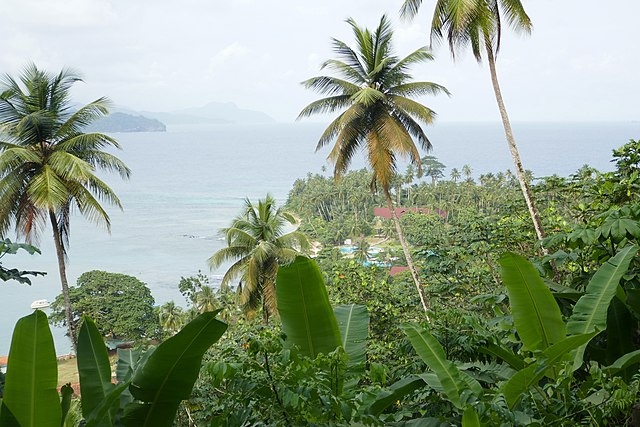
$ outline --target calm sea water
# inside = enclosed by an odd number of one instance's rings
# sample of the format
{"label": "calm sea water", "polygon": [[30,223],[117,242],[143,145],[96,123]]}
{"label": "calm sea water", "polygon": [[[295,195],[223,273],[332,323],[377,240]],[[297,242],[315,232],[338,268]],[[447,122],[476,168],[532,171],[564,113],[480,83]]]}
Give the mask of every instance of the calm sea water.
{"label": "calm sea water", "polygon": [[[87,222],[79,216],[72,217],[68,277],[71,284],[85,271],[97,269],[134,275],[149,285],[158,304],[171,300],[184,303],[177,287],[180,277],[192,275],[200,270],[209,273],[206,259],[223,245],[216,230],[229,224],[247,197],[253,200],[270,193],[283,203],[294,181],[310,172],[321,172],[328,150],[314,153],[315,143],[323,129],[321,124],[296,124],[242,125],[174,127],[163,133],[115,134],[124,149],[118,154],[134,172],[132,178],[125,182],[114,176],[104,177],[121,198],[125,211],[110,209],[112,224],[111,234]],[[604,171],[611,169],[611,151],[632,139],[640,138],[640,123],[515,123],[514,128],[525,167],[538,176],[557,174],[567,176],[586,163]],[[450,168],[470,164],[475,174],[513,169],[500,123],[442,123],[429,130],[434,148],[433,155]],[[30,313],[30,302],[39,299],[53,300],[60,290],[55,253],[49,229],[42,236],[40,244],[42,255],[9,256],[2,260],[9,266],[48,272],[47,276],[35,278],[31,287],[10,282],[0,284],[0,355],[7,354],[14,324],[18,318]],[[66,354],[70,347],[62,329],[54,329],[57,353]],[[354,163],[355,168],[364,166],[364,159],[358,158]],[[215,279],[225,272],[223,268],[211,273]]]}

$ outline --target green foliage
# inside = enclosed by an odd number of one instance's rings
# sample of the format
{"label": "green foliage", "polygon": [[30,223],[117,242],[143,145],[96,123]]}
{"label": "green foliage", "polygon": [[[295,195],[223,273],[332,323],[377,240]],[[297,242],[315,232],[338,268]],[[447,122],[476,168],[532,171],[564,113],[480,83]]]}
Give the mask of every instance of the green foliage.
{"label": "green foliage", "polygon": [[[5,281],[14,280],[19,282],[19,283],[31,285],[31,279],[25,276],[32,275],[30,276],[47,275],[43,272],[33,271],[23,271],[13,268],[5,268],[0,261],[0,280]],[[7,254],[16,254],[20,249],[24,250],[33,255],[35,252],[40,253],[39,249],[31,245],[23,243],[15,243],[8,239],[0,240],[0,260]]]}
{"label": "green foliage", "polygon": [[209,258],[209,266],[214,269],[229,261],[233,263],[223,277],[221,286],[227,286],[234,278],[240,278],[239,289],[240,299],[246,313],[252,313],[262,306],[264,320],[267,324],[269,317],[276,312],[275,278],[280,265],[292,262],[296,256],[308,252],[310,245],[304,233],[296,230],[285,233],[286,225],[297,226],[298,221],[292,214],[276,206],[274,198],[269,195],[263,200],[259,200],[257,205],[246,199],[244,212],[233,220],[231,226],[220,231],[226,240],[227,247],[219,250]]}
{"label": "green foliage", "polygon": [[287,342],[299,349],[302,354],[315,358],[320,353],[329,354],[341,345],[340,331],[329,300],[323,278],[315,262],[307,258],[298,256],[294,262],[279,269],[277,278],[276,293],[280,318],[282,322],[283,331],[287,338]]}
{"label": "green foliage", "polygon": [[560,341],[566,336],[566,329],[558,306],[555,301],[551,292],[541,279],[539,274],[530,263],[520,256],[510,253],[505,253],[500,260],[502,271],[502,277],[509,294],[509,299],[515,327],[523,344],[524,348],[530,351],[543,350]]}
{"label": "green foliage", "polygon": [[368,339],[369,327],[369,315],[366,306],[353,304],[334,307],[334,312],[340,331],[342,347],[349,357],[348,362],[348,366],[354,366],[357,368],[364,368],[366,360],[366,347]]}
{"label": "green foliage", "polygon": [[[62,409],[57,389],[58,374],[54,343],[47,321],[46,315],[41,310],[36,310],[31,315],[21,318],[15,326],[8,360],[0,420],[0,426],[43,427],[59,427],[62,413]],[[10,418],[16,419],[14,424]]]}
{"label": "green foliage", "polygon": [[435,374],[437,377],[439,385],[446,396],[456,407],[461,408],[466,406],[465,392],[470,391],[472,395],[478,395],[482,389],[478,382],[459,370],[457,366],[446,358],[443,348],[433,336],[426,330],[414,324],[407,324],[403,326],[403,330],[418,354]]}
{"label": "green foliage", "polygon": [[[78,424],[89,427],[102,426],[172,426],[179,403],[188,397],[198,376],[205,351],[220,338],[226,329],[226,324],[214,319],[217,313],[209,312],[197,317],[175,336],[162,343],[153,351],[148,351],[141,357],[139,351],[129,351],[118,370],[119,376],[117,385],[111,383],[111,369],[106,348],[98,329],[91,319],[84,318],[78,341],[78,364],[81,392],[83,421]],[[52,426],[71,425],[78,420],[77,408],[70,400],[72,392],[70,385],[61,387],[61,397],[57,391],[57,364],[53,342],[46,315],[37,309],[34,313],[19,320],[14,331],[9,358],[7,380],[0,412],[0,427],[25,426]],[[120,399],[125,392],[129,393],[128,398]]]}
{"label": "green foliage", "polygon": [[[76,287],[70,287],[69,292],[74,324],[78,326],[83,315],[93,318],[98,319],[97,325],[101,334],[106,337],[129,340],[141,340],[145,338],[153,337],[156,333],[158,322],[153,310],[154,301],[149,288],[135,277],[122,274],[94,270],[82,274],[78,279]],[[58,324],[66,324],[63,295],[58,295],[52,304],[51,322]]]}
{"label": "green foliage", "polygon": [[371,173],[363,169],[348,172],[339,180],[334,179],[317,174],[309,174],[306,178],[295,181],[288,197],[287,207],[300,215],[301,219],[301,229],[306,233],[324,244],[341,244],[346,238],[354,238],[371,233],[373,222],[373,208],[380,205],[384,202],[380,196],[369,191],[369,187],[372,177]]}
{"label": "green foliage", "polygon": [[[83,317],[78,336],[77,361],[82,397],[82,414],[86,420],[96,411],[116,387],[112,382],[110,363],[101,333],[93,321],[87,317]],[[98,421],[98,426],[112,426],[118,407],[116,404],[106,410],[102,419]]]}
{"label": "green foliage", "polygon": [[217,312],[208,312],[200,315],[184,327],[178,334],[162,343],[148,358],[142,367],[136,370],[131,380],[129,391],[138,402],[133,402],[125,407],[122,421],[125,426],[171,426],[180,402],[190,396],[193,385],[198,377],[203,356],[207,349],[220,338],[228,326],[216,319]]}

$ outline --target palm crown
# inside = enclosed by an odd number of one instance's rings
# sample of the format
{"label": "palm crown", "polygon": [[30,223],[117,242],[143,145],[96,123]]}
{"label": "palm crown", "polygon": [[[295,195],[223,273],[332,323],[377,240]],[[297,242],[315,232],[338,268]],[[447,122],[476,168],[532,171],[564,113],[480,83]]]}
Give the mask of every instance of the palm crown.
{"label": "palm crown", "polygon": [[229,261],[234,262],[224,275],[221,286],[225,285],[235,278],[239,277],[242,285],[240,289],[241,301],[247,312],[255,311],[262,301],[265,320],[276,311],[275,282],[278,266],[293,261],[298,254],[308,251],[310,245],[305,235],[299,231],[284,232],[287,225],[296,225],[297,221],[293,215],[277,207],[273,198],[268,194],[264,200],[259,200],[256,206],[248,198],[245,202],[244,212],[234,219],[230,227],[220,230],[226,239],[227,247],[219,250],[209,259],[210,268],[214,269]]}
{"label": "palm crown", "polygon": [[[533,25],[520,0],[475,0],[471,1],[437,0],[431,26],[431,42],[438,42],[446,38],[453,56],[458,51],[470,46],[475,57],[480,62],[483,50],[490,48],[494,55],[499,51],[503,24],[503,20],[515,30],[529,33]],[[405,0],[401,10],[402,16],[414,17],[418,12],[423,0]]]}
{"label": "palm crown", "polygon": [[120,201],[112,190],[95,175],[96,169],[118,172],[124,178],[129,177],[130,171],[123,162],[103,150],[109,146],[119,148],[118,142],[108,136],[100,133],[82,133],[83,128],[96,119],[107,114],[107,99],[101,98],[75,111],[69,99],[69,89],[81,78],[68,70],[64,70],[57,75],[48,74],[32,65],[26,68],[19,81],[7,75],[0,82],[0,234],[6,233],[11,224],[15,222],[16,230],[30,240],[37,238],[39,229],[44,223],[49,212],[58,215],[58,227],[62,238],[67,237],[70,210],[75,207],[90,220],[110,226],[109,216],[99,203],[105,201],[120,207]]}
{"label": "palm crown", "polygon": [[338,58],[326,61],[322,67],[332,70],[340,77],[318,76],[303,82],[305,86],[327,96],[306,106],[299,115],[300,118],[319,113],[326,113],[344,110],[327,128],[319,139],[316,150],[335,140],[335,145],[327,158],[335,165],[334,174],[338,177],[345,173],[355,152],[362,147],[366,147],[369,162],[373,170],[372,188],[377,184],[388,191],[396,166],[396,154],[407,158],[420,170],[420,155],[413,138],[427,151],[432,146],[419,123],[431,124],[436,114],[427,107],[408,97],[428,94],[449,93],[443,86],[429,82],[413,82],[408,70],[413,64],[433,60],[432,56],[424,46],[401,59],[392,53],[392,31],[388,20],[384,15],[374,32],[361,28],[351,18],[347,21],[353,30],[356,42],[355,50],[342,41],[333,38],[333,46]]}

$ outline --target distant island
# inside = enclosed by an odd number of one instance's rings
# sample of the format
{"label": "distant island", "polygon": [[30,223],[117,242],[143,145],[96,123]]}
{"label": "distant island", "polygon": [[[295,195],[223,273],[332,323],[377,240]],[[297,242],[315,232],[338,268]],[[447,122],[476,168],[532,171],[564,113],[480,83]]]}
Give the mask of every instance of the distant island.
{"label": "distant island", "polygon": [[98,132],[166,132],[166,125],[157,119],[145,117],[141,115],[136,115],[119,112],[115,112],[93,123],[88,129],[89,131]]}

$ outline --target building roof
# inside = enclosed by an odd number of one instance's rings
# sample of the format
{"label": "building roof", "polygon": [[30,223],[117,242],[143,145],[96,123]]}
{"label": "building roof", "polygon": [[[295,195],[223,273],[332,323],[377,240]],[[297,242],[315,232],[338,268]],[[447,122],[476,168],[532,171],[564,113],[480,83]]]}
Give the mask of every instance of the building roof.
{"label": "building roof", "polygon": [[409,269],[409,267],[405,266],[394,266],[390,268],[389,275],[393,276],[401,272],[410,270]]}
{"label": "building roof", "polygon": [[[425,214],[435,214],[441,216],[442,218],[446,218],[449,212],[438,209],[423,208],[413,207],[398,207],[394,208],[396,216],[399,218],[407,212],[411,212]],[[379,208],[374,208],[374,216],[381,217],[387,219],[391,219],[392,217],[390,209],[381,207]]]}

